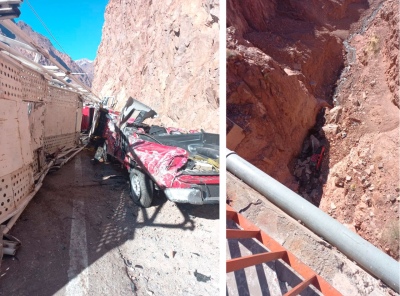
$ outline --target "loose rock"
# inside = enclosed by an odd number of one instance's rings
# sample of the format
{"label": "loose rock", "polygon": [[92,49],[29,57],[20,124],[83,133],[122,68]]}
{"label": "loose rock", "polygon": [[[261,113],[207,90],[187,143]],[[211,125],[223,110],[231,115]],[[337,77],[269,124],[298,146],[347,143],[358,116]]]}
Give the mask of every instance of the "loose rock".
{"label": "loose rock", "polygon": [[353,102],[354,106],[358,106],[356,107],[360,106],[360,103],[358,99],[354,99]]}
{"label": "loose rock", "polygon": [[336,186],[339,187],[344,187],[344,182],[343,178],[337,177],[335,177],[334,181]]}
{"label": "loose rock", "polygon": [[330,115],[329,123],[338,123],[339,120],[342,113],[343,108],[341,106],[337,106],[332,109],[331,109],[329,113]]}
{"label": "loose rock", "polygon": [[325,133],[327,135],[336,135],[338,133],[339,129],[338,125],[334,124],[329,124],[322,127],[322,129]]}
{"label": "loose rock", "polygon": [[367,94],[364,92],[363,91],[362,97],[365,101],[367,98]]}
{"label": "loose rock", "polygon": [[370,183],[371,182],[365,181],[363,185],[363,187],[364,189],[370,186],[372,184]]}
{"label": "loose rock", "polygon": [[294,173],[295,176],[299,178],[300,178],[303,172],[303,168],[302,167],[298,167],[298,169],[297,167]]}

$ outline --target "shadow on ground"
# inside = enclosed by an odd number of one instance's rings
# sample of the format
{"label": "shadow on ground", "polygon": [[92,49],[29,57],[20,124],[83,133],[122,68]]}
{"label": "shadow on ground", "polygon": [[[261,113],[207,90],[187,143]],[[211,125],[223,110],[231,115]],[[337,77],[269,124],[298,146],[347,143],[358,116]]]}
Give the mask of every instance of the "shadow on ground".
{"label": "shadow on ground", "polygon": [[[191,232],[196,231],[197,225],[194,220],[198,216],[208,219],[218,219],[218,205],[211,207],[201,207],[189,205],[173,205],[161,194],[155,198],[153,206],[147,209],[140,208],[133,203],[129,195],[128,173],[116,164],[94,164],[90,162],[94,151],[85,150],[58,171],[52,173],[47,176],[42,187],[23,213],[10,233],[22,241],[22,246],[15,257],[5,256],[2,263],[0,278],[0,295],[70,295],[74,294],[68,286],[74,280],[79,280],[81,275],[101,258],[114,249],[107,266],[100,266],[90,274],[91,283],[82,283],[77,285],[84,288],[82,293],[94,290],[94,285],[100,286],[111,277],[116,279],[112,281],[112,289],[120,295],[130,295],[138,292],[138,287],[128,273],[129,266],[121,253],[120,246],[131,240],[133,245],[139,228],[148,228],[149,236],[156,228],[169,229],[179,229]],[[111,262],[123,258],[124,264]],[[176,207],[179,211],[170,211],[171,207]],[[80,247],[88,249],[81,253]],[[106,180],[102,180],[108,176],[114,176]],[[76,244],[74,252],[72,244]]]}

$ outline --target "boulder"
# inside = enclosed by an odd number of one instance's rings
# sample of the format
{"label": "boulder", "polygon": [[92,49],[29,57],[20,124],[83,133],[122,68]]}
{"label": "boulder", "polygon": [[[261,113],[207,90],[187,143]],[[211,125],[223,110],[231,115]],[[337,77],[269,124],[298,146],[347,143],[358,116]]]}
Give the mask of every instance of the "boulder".
{"label": "boulder", "polygon": [[329,124],[322,127],[323,132],[324,130],[325,135],[335,135],[337,134],[339,130],[339,126],[335,124]]}
{"label": "boulder", "polygon": [[338,123],[342,113],[343,109],[341,106],[337,106],[330,110],[329,115],[329,123],[336,124],[334,123]]}

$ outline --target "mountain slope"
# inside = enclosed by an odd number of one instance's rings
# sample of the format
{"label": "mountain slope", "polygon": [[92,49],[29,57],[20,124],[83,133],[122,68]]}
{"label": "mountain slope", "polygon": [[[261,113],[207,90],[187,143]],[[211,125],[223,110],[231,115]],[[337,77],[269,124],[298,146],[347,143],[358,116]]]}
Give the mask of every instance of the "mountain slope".
{"label": "mountain slope", "polygon": [[94,65],[93,61],[89,60],[90,59],[82,58],[84,59],[75,60],[75,63],[79,65],[83,70],[87,74],[90,81],[93,81],[94,71]]}

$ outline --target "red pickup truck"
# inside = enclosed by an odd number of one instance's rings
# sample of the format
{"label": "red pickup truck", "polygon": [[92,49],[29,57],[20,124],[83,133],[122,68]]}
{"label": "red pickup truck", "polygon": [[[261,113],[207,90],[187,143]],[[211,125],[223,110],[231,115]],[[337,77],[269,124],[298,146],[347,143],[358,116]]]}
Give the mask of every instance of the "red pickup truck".
{"label": "red pickup truck", "polygon": [[202,204],[210,204],[219,203],[219,134],[191,131],[186,133],[179,129],[173,128],[165,128],[161,126],[143,124],[144,120],[157,116],[156,112],[144,104],[130,97],[121,112],[117,112],[102,108],[98,109],[95,115],[95,128],[92,135],[100,137],[103,141],[102,147],[105,155],[110,155],[115,158],[127,168],[130,174],[130,191],[134,202],[143,207],[149,207],[152,202],[155,190],[162,190],[170,201],[181,203]]}

